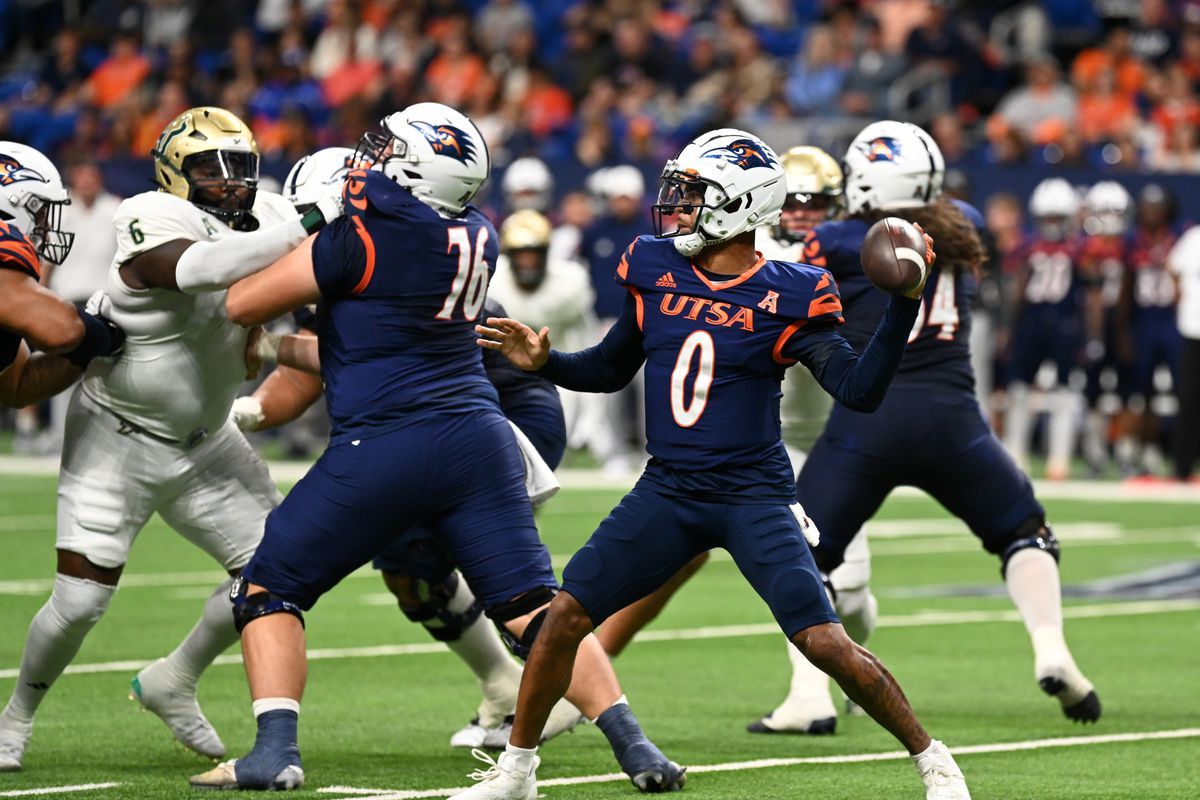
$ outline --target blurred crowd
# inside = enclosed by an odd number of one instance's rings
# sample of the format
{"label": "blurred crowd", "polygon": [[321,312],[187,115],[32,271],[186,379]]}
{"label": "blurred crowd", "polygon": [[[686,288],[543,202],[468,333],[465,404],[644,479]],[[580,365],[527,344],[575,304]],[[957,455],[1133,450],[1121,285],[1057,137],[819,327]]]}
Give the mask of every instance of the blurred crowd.
{"label": "blurred crowd", "polygon": [[578,188],[590,170],[619,163],[656,165],[698,131],[731,123],[756,129],[811,123],[831,146],[870,119],[901,118],[931,127],[951,163],[1042,163],[1176,171],[1199,169],[1200,0],[471,0],[0,0],[0,137],[23,140],[54,156],[97,157],[145,156],[165,122],[186,107],[210,102],[230,108],[251,123],[266,158],[288,164],[319,146],[352,143],[385,113],[426,98],[459,107],[480,123],[500,167],[521,155],[537,155],[554,165],[564,187]]}

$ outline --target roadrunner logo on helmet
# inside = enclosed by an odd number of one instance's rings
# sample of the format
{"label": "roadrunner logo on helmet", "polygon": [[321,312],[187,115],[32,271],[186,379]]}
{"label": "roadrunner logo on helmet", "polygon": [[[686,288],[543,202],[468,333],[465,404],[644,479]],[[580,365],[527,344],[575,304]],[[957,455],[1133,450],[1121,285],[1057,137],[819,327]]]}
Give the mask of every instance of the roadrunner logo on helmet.
{"label": "roadrunner logo on helmet", "polygon": [[914,124],[895,121],[880,121],[867,126],[852,141],[844,158],[843,169],[845,176],[845,203],[847,212],[852,215],[870,211],[893,211],[920,207],[934,202],[941,196],[945,170],[944,159],[937,145],[929,134]]}
{"label": "roadrunner logo on helmet", "polygon": [[14,142],[0,142],[0,221],[11,223],[30,238],[39,256],[54,264],[61,264],[71,249],[76,234],[61,230],[63,208],[70,203],[65,186],[57,169],[47,157],[34,148]]}
{"label": "roadrunner logo on helmet", "polygon": [[[719,129],[700,135],[664,166],[657,200],[652,211],[656,237],[671,238],[677,251],[690,258],[708,245],[729,240],[752,229],[777,224],[786,193],[783,170],[775,152],[757,137],[737,129]],[[697,212],[694,230],[679,230],[679,215]]]}
{"label": "roadrunner logo on helmet", "polygon": [[440,212],[455,216],[462,213],[490,175],[490,158],[486,143],[476,125],[464,114],[444,104],[428,102],[413,105],[382,119],[380,132],[365,133],[355,153],[356,165],[377,168],[399,185],[409,190],[418,200]]}

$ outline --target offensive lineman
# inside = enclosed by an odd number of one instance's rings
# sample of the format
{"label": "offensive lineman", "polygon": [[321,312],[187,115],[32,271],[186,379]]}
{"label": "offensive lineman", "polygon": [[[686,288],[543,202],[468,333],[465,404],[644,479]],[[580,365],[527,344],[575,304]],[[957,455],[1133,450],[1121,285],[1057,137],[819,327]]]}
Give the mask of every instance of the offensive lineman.
{"label": "offensive lineman", "polygon": [[610,391],[625,385],[646,362],[646,411],[650,461],[641,479],[565,568],[563,590],[555,597],[527,663],[509,746],[475,787],[455,796],[464,800],[532,800],[536,795],[537,737],[552,707],[571,680],[573,653],[585,636],[615,611],[657,589],[698,554],[713,547],[725,547],[796,646],[825,670],[911,753],[930,799],[970,798],[965,782],[948,749],[925,733],[899,687],[876,657],[849,640],[833,611],[805,537],[815,533],[794,498],[794,484],[778,421],[779,384],[788,365],[803,362],[839,401],[865,411],[878,406],[901,359],[925,278],[894,299],[861,357],[832,327],[842,320],[837,287],[824,269],[766,260],[754,250],[754,228],[777,223],[786,191],[780,160],[762,140],[736,129],[719,129],[698,136],[665,165],[655,215],[656,235],[635,238],[618,265],[615,280],[628,290],[622,314],[599,345],[573,355],[550,350],[547,328],[537,333],[515,320],[494,318],[476,328],[481,346],[499,350],[517,365],[579,390]]}
{"label": "offensive lineman", "polygon": [[[262,533],[265,517],[281,498],[265,467],[229,418],[231,404],[245,375],[246,330],[230,322],[224,312],[225,289],[233,282],[275,261],[341,212],[334,197],[301,217],[281,196],[257,191],[258,157],[254,139],[243,122],[223,108],[204,107],[187,110],[168,125],[153,149],[156,189],[124,200],[114,219],[118,248],[107,286],[114,318],[128,334],[123,357],[115,362],[94,361],[69,405],[59,483],[57,573],[53,595],[32,621],[14,694],[0,721],[1,752],[8,769],[18,769],[38,705],[109,605],[136,535],[156,510],[172,528],[214,557],[232,576],[247,562]],[[174,652],[141,671],[132,683],[139,704],[158,715],[184,745],[210,758],[224,755],[224,746],[196,702],[196,681],[214,658],[236,640],[228,596],[231,578],[213,590],[199,622]]]}
{"label": "offensive lineman", "polygon": [[[58,171],[46,156],[33,148],[14,142],[0,142],[0,404],[17,408],[40,402],[62,391],[77,380],[94,356],[114,354],[123,342],[123,333],[106,319],[80,311],[39,284],[41,258],[57,265],[66,258],[75,235],[60,229],[63,206],[70,202]],[[0,720],[0,770],[6,762],[3,724]],[[42,352],[32,356],[27,341]]]}

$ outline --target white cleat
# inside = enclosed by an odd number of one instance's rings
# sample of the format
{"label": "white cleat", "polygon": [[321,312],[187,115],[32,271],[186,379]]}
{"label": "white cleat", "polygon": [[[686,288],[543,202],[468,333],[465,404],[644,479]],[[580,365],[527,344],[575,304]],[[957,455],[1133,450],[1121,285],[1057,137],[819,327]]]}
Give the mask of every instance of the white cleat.
{"label": "white cleat", "polygon": [[970,800],[970,794],[963,776],[947,747],[940,741],[934,739],[928,749],[920,754],[912,757],[918,772],[926,789],[926,800]]}
{"label": "white cleat", "polygon": [[451,748],[475,749],[473,748],[503,749],[507,743],[512,725],[512,719],[511,714],[494,727],[484,727],[477,717],[451,736],[450,743]]}
{"label": "white cleat", "polygon": [[171,680],[165,659],[160,659],[138,673],[131,683],[131,697],[145,709],[157,715],[168,727],[176,739],[189,749],[205,757],[217,759],[226,755],[226,749],[216,731],[204,716],[198,704],[194,687],[180,687]]}
{"label": "white cleat", "polygon": [[13,772],[22,770],[22,760],[25,749],[32,732],[32,722],[22,723],[11,720],[6,716],[0,714],[0,772]]}
{"label": "white cleat", "polygon": [[1058,699],[1066,716],[1073,721],[1086,724],[1097,722],[1102,714],[1101,703],[1092,683],[1084,676],[1073,662],[1069,661],[1065,664],[1054,666],[1039,666],[1036,678],[1042,691]]}
{"label": "white cleat", "polygon": [[[243,788],[238,784],[235,767],[237,758],[221,763],[206,772],[190,777],[189,782],[191,788],[209,790],[239,790]],[[282,770],[267,787],[244,787],[253,789],[288,790],[300,789],[303,785],[305,777],[303,769],[295,765],[289,765]]]}
{"label": "white cleat", "polygon": [[489,766],[485,769],[473,771],[469,776],[478,782],[475,786],[452,796],[451,800],[537,800],[536,769],[541,759],[534,755],[527,769],[523,770],[516,763],[517,757],[507,752],[501,753],[498,760],[493,760],[486,752],[476,749],[471,752],[474,757]]}

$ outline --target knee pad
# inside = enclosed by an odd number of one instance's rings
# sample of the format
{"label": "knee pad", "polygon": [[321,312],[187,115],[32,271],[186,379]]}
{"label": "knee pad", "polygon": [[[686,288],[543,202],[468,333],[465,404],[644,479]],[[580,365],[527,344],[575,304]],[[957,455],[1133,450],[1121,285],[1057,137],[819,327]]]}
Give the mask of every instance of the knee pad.
{"label": "knee pad", "polygon": [[89,629],[101,618],[106,611],[116,590],[116,586],[110,586],[86,579],[60,574],[56,575],[51,597],[47,605],[53,615],[54,624],[63,630],[84,626]]}
{"label": "knee pad", "polygon": [[548,613],[548,609],[544,609],[533,617],[520,637],[515,636],[503,623],[523,616],[548,603],[558,592],[548,587],[539,587],[516,599],[495,606],[486,612],[489,618],[493,620],[500,634],[502,640],[512,653],[523,660],[527,658]]}
{"label": "knee pad", "polygon": [[548,609],[544,609],[531,619],[520,637],[515,636],[505,625],[499,622],[495,623],[502,640],[512,653],[523,661],[527,659],[531,652],[532,648],[548,614]]}
{"label": "knee pad", "polygon": [[399,607],[410,621],[421,623],[435,640],[445,642],[458,641],[463,634],[483,613],[482,605],[477,601],[457,572],[452,572],[440,582],[430,582],[414,577],[413,590],[421,600],[421,604],[411,608]]}
{"label": "knee pad", "polygon": [[303,627],[305,623],[302,609],[296,604],[268,591],[247,594],[247,581],[239,575],[234,581],[230,589],[229,597],[233,605],[233,616],[236,630],[240,634],[249,622],[261,617],[279,613],[289,614],[297,618]]}
{"label": "knee pad", "polygon": [[1050,554],[1057,563],[1060,559],[1060,548],[1059,543],[1049,526],[1045,524],[1045,519],[1039,516],[1029,518],[1019,526],[1011,535],[999,553],[1001,561],[1001,576],[1005,576],[1008,562],[1016,552],[1025,549],[1040,549]]}

